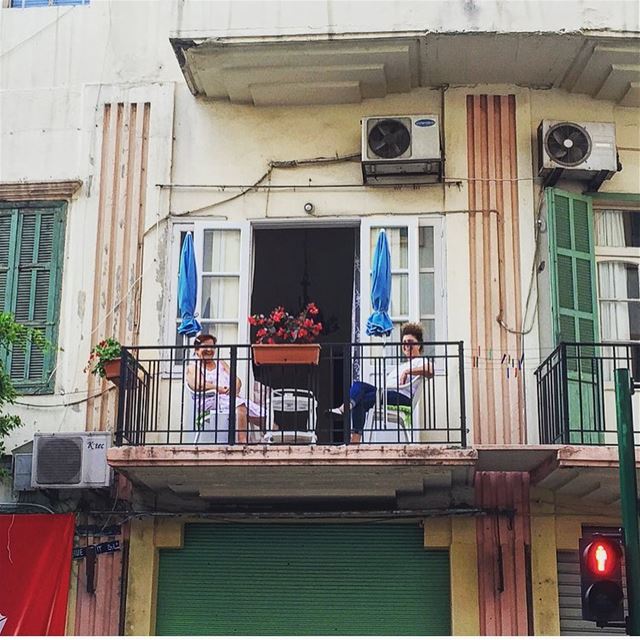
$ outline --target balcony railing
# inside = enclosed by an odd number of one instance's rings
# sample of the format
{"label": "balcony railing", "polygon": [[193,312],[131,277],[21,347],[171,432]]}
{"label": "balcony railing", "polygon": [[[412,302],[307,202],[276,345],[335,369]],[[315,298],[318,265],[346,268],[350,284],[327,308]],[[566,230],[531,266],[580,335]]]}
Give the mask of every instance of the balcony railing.
{"label": "balcony railing", "polygon": [[[617,444],[614,375],[615,368],[627,368],[638,383],[640,372],[640,343],[561,343],[538,368],[535,373],[537,379],[538,397],[539,432],[541,444],[574,444],[613,445]],[[633,398],[634,418],[634,431],[636,442],[640,442],[640,394],[635,394]]]}
{"label": "balcony railing", "polygon": [[[462,342],[424,343],[421,355],[411,361],[413,365],[428,366],[434,374],[430,377],[420,376],[417,388],[399,388],[398,375],[407,364],[400,343],[348,344],[322,344],[319,365],[254,365],[251,345],[217,345],[208,377],[210,387],[229,387],[227,393],[216,393],[195,380],[202,370],[202,361],[191,347],[123,347],[122,352],[116,436],[116,445],[219,444],[345,444],[351,441],[352,410],[349,402],[344,402],[344,415],[331,414],[330,409],[342,405],[354,380],[368,382],[376,387],[361,435],[361,443],[420,444],[466,446],[464,351]],[[389,392],[394,390],[409,396],[405,406],[394,404]],[[226,382],[240,378],[240,387]]]}

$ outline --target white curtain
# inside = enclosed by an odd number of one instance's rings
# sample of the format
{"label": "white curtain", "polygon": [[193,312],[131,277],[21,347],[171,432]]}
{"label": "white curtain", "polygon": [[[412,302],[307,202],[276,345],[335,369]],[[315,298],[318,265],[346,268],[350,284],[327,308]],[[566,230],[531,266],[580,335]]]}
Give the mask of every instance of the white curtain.
{"label": "white curtain", "polygon": [[627,297],[627,271],[626,264],[621,262],[601,262],[598,267],[599,281],[601,320],[601,330],[603,341],[628,341],[630,337],[628,302],[624,301]]}
{"label": "white curtain", "polygon": [[[598,266],[599,289],[600,295],[600,312],[601,336],[604,341],[628,341],[630,337],[628,302],[619,300],[627,299],[627,271],[625,263],[619,262],[601,262]],[[613,380],[613,372],[614,364],[613,359],[615,347],[608,347],[603,349],[603,355],[605,359],[603,371],[605,381],[609,382]]]}
{"label": "white curtain", "polygon": [[595,217],[596,225],[596,245],[600,246],[615,247],[625,247],[624,219],[623,212],[619,210],[602,210],[597,212]]}

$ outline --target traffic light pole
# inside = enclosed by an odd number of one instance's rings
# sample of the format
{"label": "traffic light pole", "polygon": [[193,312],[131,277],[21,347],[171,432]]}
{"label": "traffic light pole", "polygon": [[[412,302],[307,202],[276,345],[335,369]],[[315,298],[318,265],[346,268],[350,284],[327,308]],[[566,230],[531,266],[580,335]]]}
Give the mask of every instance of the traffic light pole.
{"label": "traffic light pole", "polygon": [[615,369],[616,407],[622,520],[624,531],[628,614],[627,635],[640,636],[640,542],[637,481],[636,474],[634,439],[632,420],[631,387],[628,369]]}

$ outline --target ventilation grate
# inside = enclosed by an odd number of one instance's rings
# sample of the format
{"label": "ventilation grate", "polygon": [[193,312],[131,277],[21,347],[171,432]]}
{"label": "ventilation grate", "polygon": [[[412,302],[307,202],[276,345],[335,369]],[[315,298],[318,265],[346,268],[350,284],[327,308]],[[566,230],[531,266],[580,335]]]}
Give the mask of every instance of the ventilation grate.
{"label": "ventilation grate", "polygon": [[63,438],[59,437],[41,438],[38,441],[36,479],[39,484],[77,484],[81,481],[82,465],[82,456],[83,440],[78,437]]}

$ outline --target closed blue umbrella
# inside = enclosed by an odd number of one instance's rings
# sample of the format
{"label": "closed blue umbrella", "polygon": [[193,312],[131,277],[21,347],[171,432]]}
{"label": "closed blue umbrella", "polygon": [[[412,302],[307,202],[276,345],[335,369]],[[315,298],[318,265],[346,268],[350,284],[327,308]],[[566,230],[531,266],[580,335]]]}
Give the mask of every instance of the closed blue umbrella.
{"label": "closed blue umbrella", "polygon": [[201,330],[201,326],[194,316],[197,298],[197,289],[198,285],[197,270],[192,232],[188,232],[184,240],[180,257],[178,280],[178,302],[182,321],[178,329],[178,333],[192,337],[198,334]]}
{"label": "closed blue umbrella", "polygon": [[383,228],[379,233],[373,259],[371,279],[371,294],[372,312],[367,322],[366,332],[368,336],[389,336],[394,328],[388,313],[390,304],[391,288],[391,257],[385,230]]}

